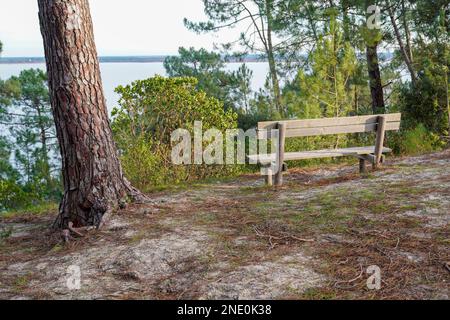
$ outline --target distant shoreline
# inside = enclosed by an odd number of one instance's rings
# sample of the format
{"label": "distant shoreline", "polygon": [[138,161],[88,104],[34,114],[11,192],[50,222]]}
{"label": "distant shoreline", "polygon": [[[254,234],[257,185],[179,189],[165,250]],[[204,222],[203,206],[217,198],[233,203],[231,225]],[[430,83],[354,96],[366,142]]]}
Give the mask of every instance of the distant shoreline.
{"label": "distant shoreline", "polygon": [[[100,56],[99,59],[100,63],[162,63],[169,56]],[[40,64],[45,63],[45,57],[0,57],[0,64]],[[249,55],[242,58],[235,58],[231,57],[227,59],[229,63],[259,62],[265,62],[265,60],[256,55]]]}

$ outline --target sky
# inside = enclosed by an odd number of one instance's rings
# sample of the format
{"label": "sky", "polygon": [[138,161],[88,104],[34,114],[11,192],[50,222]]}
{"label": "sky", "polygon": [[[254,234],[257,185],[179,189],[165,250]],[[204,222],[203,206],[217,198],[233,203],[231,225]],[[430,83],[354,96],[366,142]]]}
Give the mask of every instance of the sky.
{"label": "sky", "polygon": [[[213,49],[213,44],[235,40],[240,33],[236,30],[224,31],[214,34],[199,35],[186,29],[183,23],[185,17],[194,21],[200,21],[205,20],[202,1],[198,0],[89,0],[98,54],[102,56],[131,55],[157,55],[176,54],[180,46]],[[39,26],[37,0],[0,0],[0,39],[3,43],[3,57],[43,56],[44,54]]]}

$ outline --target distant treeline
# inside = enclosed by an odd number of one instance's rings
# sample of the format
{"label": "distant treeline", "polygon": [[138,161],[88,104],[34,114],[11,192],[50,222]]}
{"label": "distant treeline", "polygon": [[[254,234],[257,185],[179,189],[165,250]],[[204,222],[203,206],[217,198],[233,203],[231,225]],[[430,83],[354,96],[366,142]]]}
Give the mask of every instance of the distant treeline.
{"label": "distant treeline", "polygon": [[[164,62],[168,55],[155,55],[151,56],[102,56],[98,58],[101,63],[160,63]],[[26,64],[35,63],[45,63],[45,57],[0,57],[0,64],[18,64],[22,63]],[[251,54],[250,55],[238,56],[234,56],[228,57],[225,59],[229,62],[260,62],[266,60],[259,55]]]}

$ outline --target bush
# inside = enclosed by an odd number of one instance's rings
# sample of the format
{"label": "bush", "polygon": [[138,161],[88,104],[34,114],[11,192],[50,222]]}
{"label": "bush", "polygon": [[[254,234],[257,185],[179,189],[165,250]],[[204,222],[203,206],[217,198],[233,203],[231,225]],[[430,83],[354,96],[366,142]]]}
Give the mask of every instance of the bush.
{"label": "bush", "polygon": [[4,211],[12,209],[17,209],[25,207],[31,204],[30,199],[34,197],[23,190],[23,188],[15,182],[10,180],[0,179],[0,211]]}
{"label": "bush", "polygon": [[125,173],[132,183],[143,190],[149,190],[156,186],[215,177],[232,175],[238,171],[237,167],[218,165],[211,166],[197,165],[191,165],[175,166],[171,160],[171,133],[175,130],[180,128],[187,129],[193,138],[194,121],[202,121],[204,130],[215,128],[223,132],[227,129],[237,128],[237,115],[230,110],[225,111],[221,102],[196,89],[197,82],[196,78],[166,78],[157,76],[146,80],[139,80],[129,85],[116,87],[116,92],[120,94],[119,107],[114,108],[112,126],[114,137],[121,155],[121,160]]}
{"label": "bush", "polygon": [[411,129],[400,132],[392,137],[392,145],[395,152],[404,155],[416,155],[433,152],[442,149],[443,145],[443,141],[439,137],[438,135],[431,132],[422,124],[418,124],[414,129]]}
{"label": "bush", "polygon": [[407,84],[402,86],[400,92],[400,109],[403,114],[402,120],[404,128],[413,129],[420,125],[424,126],[427,130],[438,134],[444,136],[448,135],[448,123],[445,86],[444,89],[436,83],[425,77],[418,82],[417,87],[413,87]]}

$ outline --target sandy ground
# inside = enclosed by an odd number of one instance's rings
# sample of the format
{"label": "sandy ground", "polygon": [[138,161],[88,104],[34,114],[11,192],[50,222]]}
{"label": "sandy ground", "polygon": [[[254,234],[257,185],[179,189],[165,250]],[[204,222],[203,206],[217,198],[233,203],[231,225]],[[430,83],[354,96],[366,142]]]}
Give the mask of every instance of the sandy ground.
{"label": "sandy ground", "polygon": [[[64,244],[58,235],[49,231],[55,212],[39,215],[24,215],[0,218],[0,298],[5,299],[448,299],[450,275],[449,239],[450,179],[450,151],[417,157],[389,160],[383,168],[364,177],[359,177],[357,165],[321,166],[316,169],[292,169],[286,177],[287,183],[283,188],[266,188],[260,176],[245,176],[230,182],[194,185],[188,190],[168,191],[152,195],[154,203],[150,205],[133,205],[114,216],[102,231],[93,231],[83,238]],[[367,270],[372,265],[380,269],[380,289],[368,288],[367,283],[377,283]]]}

